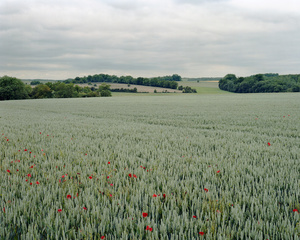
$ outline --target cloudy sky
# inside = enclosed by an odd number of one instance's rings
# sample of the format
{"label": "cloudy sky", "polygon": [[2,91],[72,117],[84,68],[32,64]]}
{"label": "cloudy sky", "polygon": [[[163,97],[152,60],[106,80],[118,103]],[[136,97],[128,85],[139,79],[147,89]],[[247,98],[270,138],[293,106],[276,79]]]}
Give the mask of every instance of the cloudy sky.
{"label": "cloudy sky", "polygon": [[184,77],[210,77],[223,76],[228,73],[234,73],[239,76],[244,76],[260,73],[274,72],[282,74],[300,73],[300,0],[147,0],[0,0],[0,76],[6,75],[21,78],[63,79],[100,73],[149,77],[168,75],[176,73]]}

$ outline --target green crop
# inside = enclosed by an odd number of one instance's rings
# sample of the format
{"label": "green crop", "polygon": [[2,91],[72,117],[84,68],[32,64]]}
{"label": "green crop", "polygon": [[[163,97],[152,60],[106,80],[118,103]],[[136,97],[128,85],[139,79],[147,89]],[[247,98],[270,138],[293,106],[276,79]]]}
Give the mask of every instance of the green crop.
{"label": "green crop", "polygon": [[192,239],[300,239],[300,139],[300,99],[297,93],[274,94],[161,96],[151,96],[81,99],[52,99],[9,101],[0,103],[0,239]]}

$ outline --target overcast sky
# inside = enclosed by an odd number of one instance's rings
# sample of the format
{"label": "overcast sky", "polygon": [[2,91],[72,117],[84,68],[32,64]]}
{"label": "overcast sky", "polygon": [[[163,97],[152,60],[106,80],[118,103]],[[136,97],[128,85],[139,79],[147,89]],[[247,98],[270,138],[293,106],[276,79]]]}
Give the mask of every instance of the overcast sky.
{"label": "overcast sky", "polygon": [[300,73],[300,0],[154,0],[0,0],[0,76],[6,75],[21,78],[63,79],[100,73],[148,77],[168,75],[176,73],[184,77],[221,77],[229,73],[234,73],[239,76],[270,72],[284,74]]}

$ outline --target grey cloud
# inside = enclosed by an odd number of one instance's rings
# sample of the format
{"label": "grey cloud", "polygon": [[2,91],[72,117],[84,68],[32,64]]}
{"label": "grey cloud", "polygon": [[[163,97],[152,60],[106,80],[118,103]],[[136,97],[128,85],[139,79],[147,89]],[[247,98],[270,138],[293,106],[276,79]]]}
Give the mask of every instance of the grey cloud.
{"label": "grey cloud", "polygon": [[36,77],[40,74],[49,78],[60,79],[104,72],[111,74],[123,75],[128,74],[135,76],[153,76],[176,73],[185,76],[195,77],[204,76],[222,76],[229,72],[233,72],[242,75],[258,72],[276,72],[289,73],[294,72],[298,69],[299,63],[300,47],[296,40],[300,38],[299,27],[300,18],[297,14],[286,16],[282,13],[269,13],[263,14],[238,8],[231,5],[231,1],[183,1],[177,0],[155,1],[131,0],[127,1],[115,0],[98,1],[94,0],[66,0],[44,1],[29,0],[22,8],[17,4],[25,1],[14,0],[13,4],[9,1],[2,2],[0,16],[0,75],[6,74],[26,78]]}

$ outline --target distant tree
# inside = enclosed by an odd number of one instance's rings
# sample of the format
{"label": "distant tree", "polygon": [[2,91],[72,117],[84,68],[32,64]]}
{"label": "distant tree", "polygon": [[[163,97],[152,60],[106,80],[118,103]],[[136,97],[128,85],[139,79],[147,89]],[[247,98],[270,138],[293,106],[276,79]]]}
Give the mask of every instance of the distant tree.
{"label": "distant tree", "polygon": [[49,86],[48,86],[44,84],[40,84],[38,85],[33,89],[31,93],[31,97],[36,99],[39,98],[51,98],[53,97],[52,92],[52,91]]}
{"label": "distant tree", "polygon": [[173,74],[172,76],[172,80],[175,81],[181,81],[181,76],[180,76],[177,74]]}
{"label": "distant tree", "polygon": [[30,82],[30,85],[37,85],[42,83],[38,80],[34,80]]}
{"label": "distant tree", "polygon": [[276,73],[272,74],[271,72],[266,74],[258,74],[247,77],[242,77],[236,78],[235,74],[228,74],[223,78],[219,82],[219,88],[227,91],[239,93],[249,93],[272,92],[286,92],[299,91],[300,74],[294,75],[279,75]]}
{"label": "distant tree", "polygon": [[109,97],[111,96],[110,85],[106,84],[107,83],[102,83],[99,87],[98,91],[100,95],[100,97]]}
{"label": "distant tree", "polygon": [[21,99],[25,99],[29,98],[28,91],[29,91],[26,87],[26,86],[21,80],[14,77],[13,77],[4,76],[0,78],[0,100],[6,100]]}

